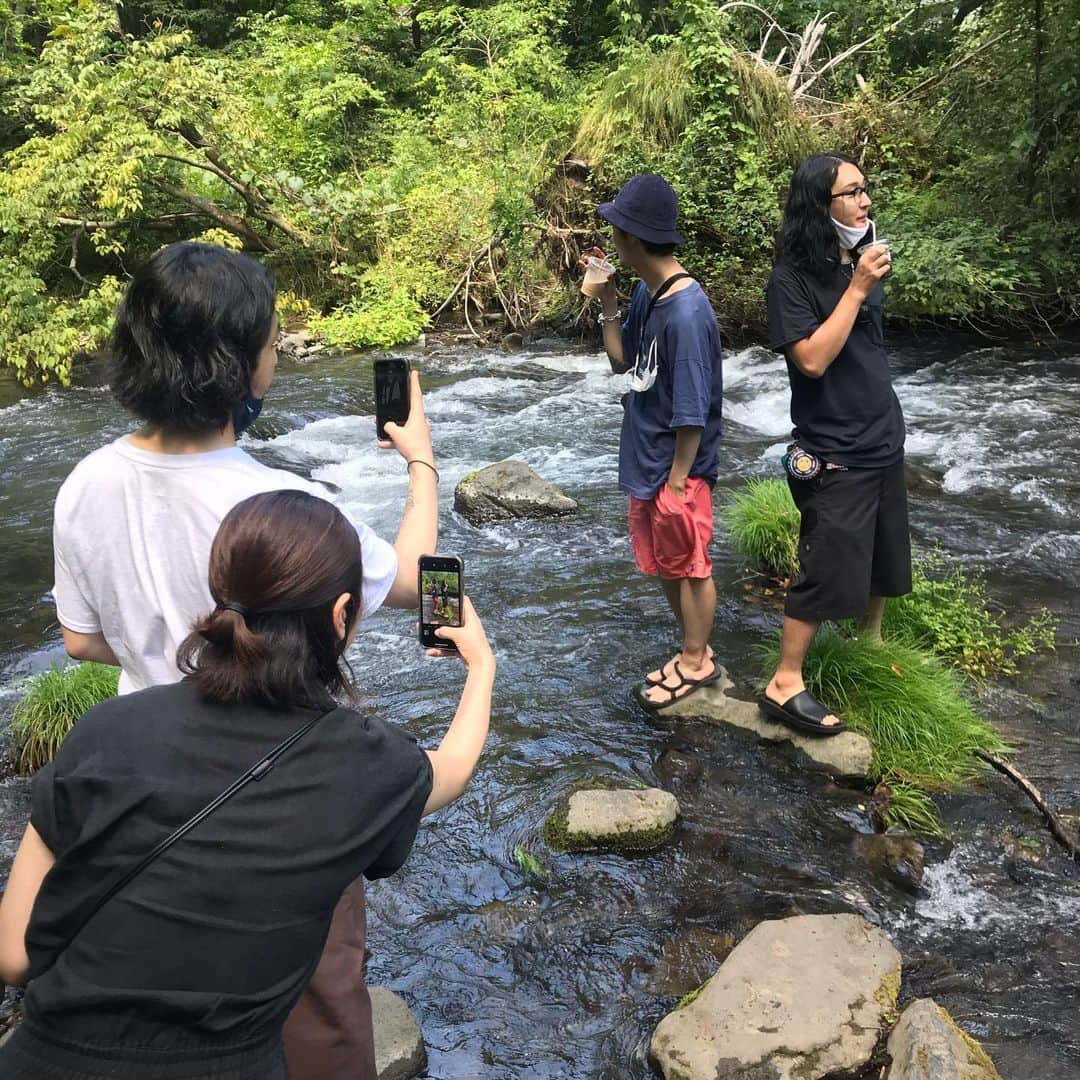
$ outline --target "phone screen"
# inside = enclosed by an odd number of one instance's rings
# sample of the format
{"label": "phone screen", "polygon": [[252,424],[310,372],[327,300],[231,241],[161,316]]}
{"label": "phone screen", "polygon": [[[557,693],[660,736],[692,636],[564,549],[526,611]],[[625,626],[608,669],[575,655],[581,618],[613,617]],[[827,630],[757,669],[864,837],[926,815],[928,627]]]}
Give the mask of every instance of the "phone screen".
{"label": "phone screen", "polygon": [[420,616],[420,643],[427,647],[454,648],[452,643],[435,635],[434,631],[440,626],[462,626],[462,564],[460,558],[449,556],[425,556],[420,558],[419,569]]}
{"label": "phone screen", "polygon": [[409,382],[410,365],[406,359],[378,359],[374,365],[374,380],[377,434],[379,439],[387,439],[385,425],[388,421],[400,424],[407,422],[410,409]]}

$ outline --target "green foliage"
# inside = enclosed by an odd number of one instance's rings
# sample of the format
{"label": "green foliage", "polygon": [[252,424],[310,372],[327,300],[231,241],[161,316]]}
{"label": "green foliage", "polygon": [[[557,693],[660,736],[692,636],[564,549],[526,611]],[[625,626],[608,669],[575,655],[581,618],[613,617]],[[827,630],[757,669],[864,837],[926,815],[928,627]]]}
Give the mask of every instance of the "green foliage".
{"label": "green foliage", "polygon": [[[971,753],[975,748],[998,752],[1005,748],[1000,738],[979,718],[965,696],[959,676],[922,651],[898,642],[876,643],[862,636],[850,637],[826,629],[816,635],[803,668],[808,689],[853,728],[866,734],[873,746],[875,775],[879,778],[895,778],[925,788],[943,788],[969,780],[979,772],[981,766]],[[779,658],[779,638],[768,648],[767,661],[774,668]]]}
{"label": "green foliage", "polygon": [[992,612],[983,575],[969,571],[940,551],[934,551],[917,560],[914,568],[912,593],[887,600],[883,629],[885,636],[932,652],[973,678],[1017,674],[1017,659],[1042,651],[1053,650],[1056,642],[1056,623],[1048,609],[1044,608],[1019,626],[1003,627],[999,616]]}
{"label": "green foliage", "polygon": [[721,514],[733,547],[742,558],[779,579],[789,578],[798,572],[798,548],[800,517],[786,481],[777,479],[752,479],[740,490],[732,494]]}
{"label": "green foliage", "polygon": [[888,783],[889,797],[881,812],[887,826],[899,828],[921,835],[935,837],[943,836],[944,832],[933,800],[927,792],[913,784],[893,779]]}
{"label": "green foliage", "polygon": [[75,723],[90,708],[117,694],[119,668],[89,662],[63,668],[55,667],[31,679],[25,695],[14,709],[11,727],[19,770],[28,773],[34,772],[52,759]]}

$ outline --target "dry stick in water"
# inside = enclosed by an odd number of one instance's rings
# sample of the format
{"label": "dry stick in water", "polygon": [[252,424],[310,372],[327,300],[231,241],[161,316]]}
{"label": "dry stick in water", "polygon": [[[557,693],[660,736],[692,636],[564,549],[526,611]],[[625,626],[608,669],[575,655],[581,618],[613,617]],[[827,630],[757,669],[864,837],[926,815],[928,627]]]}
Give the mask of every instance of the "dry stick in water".
{"label": "dry stick in water", "polygon": [[1049,808],[1039,790],[1011,764],[984,750],[976,749],[973,753],[998,771],[1012,779],[1029,797],[1047,820],[1051,833],[1062,845],[1074,860],[1080,861],[1080,843],[1055,813]]}

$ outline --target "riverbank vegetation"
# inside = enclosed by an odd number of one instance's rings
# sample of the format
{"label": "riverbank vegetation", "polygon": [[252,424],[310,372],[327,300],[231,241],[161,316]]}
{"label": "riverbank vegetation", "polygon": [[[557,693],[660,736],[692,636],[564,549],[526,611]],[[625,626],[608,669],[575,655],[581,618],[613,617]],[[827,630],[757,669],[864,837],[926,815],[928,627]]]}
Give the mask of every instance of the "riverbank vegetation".
{"label": "riverbank vegetation", "polygon": [[[975,686],[986,678],[1016,675],[1018,659],[1054,648],[1057,628],[1050,612],[1044,608],[1024,622],[1006,626],[990,601],[982,575],[965,569],[939,549],[915,558],[912,593],[887,600],[881,643],[857,633],[853,622],[819,631],[810,649],[804,669],[808,688],[855,729],[868,735],[874,749],[874,777],[888,785],[891,794],[882,812],[886,819],[929,833],[938,829],[934,806],[925,792],[962,784],[983,771],[973,752],[1000,753],[1006,749],[998,735],[979,717],[972,703]],[[731,496],[722,514],[734,549],[749,562],[783,584],[796,572],[800,515],[784,479],[752,480]],[[765,669],[774,670],[779,658],[779,635],[765,648]]]}
{"label": "riverbank vegetation", "polygon": [[572,269],[581,248],[603,238],[592,209],[635,171],[661,170],[679,189],[689,268],[704,282],[728,330],[757,325],[785,182],[796,159],[810,151],[837,145],[861,156],[872,178],[880,225],[895,244],[890,309],[905,318],[950,317],[981,323],[1068,318],[1080,309],[1080,193],[1074,181],[1080,148],[1080,86],[1073,71],[1080,35],[1072,0],[967,0],[951,4],[845,0],[824,16],[796,0],[769,3],[631,0],[380,4],[374,0],[243,0],[208,6],[195,0],[0,1],[0,356],[26,383],[68,379],[73,355],[101,345],[115,301],[132,266],[166,241],[199,236],[254,252],[274,269],[294,311],[334,345],[393,345],[446,318],[476,334],[585,326]]}
{"label": "riverbank vegetation", "polygon": [[30,679],[24,696],[15,707],[12,717],[11,730],[17,769],[25,773],[32,773],[51,760],[77,720],[89,709],[117,693],[119,668],[90,662],[85,662],[61,668],[56,666]]}

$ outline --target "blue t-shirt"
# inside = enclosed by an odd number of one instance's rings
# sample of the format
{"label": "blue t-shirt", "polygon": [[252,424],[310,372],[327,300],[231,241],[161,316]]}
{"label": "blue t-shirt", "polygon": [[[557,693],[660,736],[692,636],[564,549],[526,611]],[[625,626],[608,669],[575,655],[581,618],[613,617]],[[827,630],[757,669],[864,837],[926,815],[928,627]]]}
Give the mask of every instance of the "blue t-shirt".
{"label": "blue t-shirt", "polygon": [[666,482],[674,458],[677,427],[702,427],[702,437],[690,474],[714,484],[718,473],[722,404],[721,341],[715,313],[697,281],[682,290],[664,296],[653,308],[642,340],[642,324],[650,298],[644,282],[638,282],[622,332],[623,356],[635,360],[638,373],[646,370],[655,340],[656,379],[648,390],[632,391],[624,398],[624,412],[619,451],[619,488],[640,499],[651,499]]}

